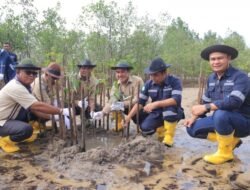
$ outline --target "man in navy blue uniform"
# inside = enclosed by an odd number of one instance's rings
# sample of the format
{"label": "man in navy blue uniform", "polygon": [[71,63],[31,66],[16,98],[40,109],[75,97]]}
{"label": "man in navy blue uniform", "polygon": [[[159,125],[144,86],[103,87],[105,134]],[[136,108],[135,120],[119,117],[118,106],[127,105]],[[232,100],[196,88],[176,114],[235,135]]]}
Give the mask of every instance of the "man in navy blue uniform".
{"label": "man in navy blue uniform", "polygon": [[[151,63],[149,67],[145,69],[145,73],[150,75],[150,79],[146,82],[141,91],[139,97],[139,101],[132,109],[126,118],[125,124],[127,124],[133,116],[137,113],[138,103],[139,103],[139,109],[143,110],[140,114],[139,118],[140,127],[143,135],[151,135],[156,132],[158,133],[158,137],[163,138],[163,143],[167,146],[171,147],[173,144],[174,140],[173,140],[177,123],[181,119],[184,117],[183,109],[181,107],[182,92],[182,88],[181,81],[177,78],[171,75],[167,75],[167,68],[171,66],[165,63],[163,59],[159,58],[155,58]],[[148,98],[151,98],[151,102],[147,104]]]}
{"label": "man in navy blue uniform", "polygon": [[[204,161],[214,164],[221,164],[234,159],[233,150],[242,143],[240,138],[248,136],[250,133],[250,82],[247,74],[235,68],[229,63],[238,56],[238,52],[235,48],[225,45],[214,45],[204,49],[201,53],[201,57],[209,62],[213,72],[208,78],[206,90],[202,98],[203,103],[200,105],[196,105],[192,107],[192,117],[186,120],[184,123],[187,127],[187,131],[189,135],[195,138],[202,138],[218,142],[218,149],[216,153],[204,156]],[[204,117],[206,113],[213,111],[213,112],[210,116]]]}
{"label": "man in navy blue uniform", "polygon": [[13,79],[15,77],[16,73],[16,72],[15,68],[18,63],[17,56],[16,54],[12,52],[12,47],[10,42],[6,42],[4,43],[3,44],[3,48],[7,53],[8,51],[8,53],[10,57],[12,62],[9,66],[8,73],[7,73],[9,80]]}
{"label": "man in navy blue uniform", "polygon": [[[1,84],[3,83],[5,84],[9,82],[14,76],[11,75],[13,74],[10,74],[13,70],[11,66],[13,62],[12,61],[10,57],[8,52],[3,49],[0,49],[0,78]],[[15,73],[15,68],[14,71]]]}

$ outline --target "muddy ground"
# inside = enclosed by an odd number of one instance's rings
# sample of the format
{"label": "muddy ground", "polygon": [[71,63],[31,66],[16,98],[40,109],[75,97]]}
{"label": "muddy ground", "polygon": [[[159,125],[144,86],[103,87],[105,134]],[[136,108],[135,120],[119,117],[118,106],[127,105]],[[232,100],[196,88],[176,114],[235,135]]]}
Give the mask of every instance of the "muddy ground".
{"label": "muddy ground", "polygon": [[[0,189],[40,190],[49,189],[63,189],[90,190],[94,189],[103,190],[166,190],[170,189],[197,190],[227,190],[250,189],[250,138],[244,138],[241,146],[235,150],[235,161],[216,166],[205,163],[202,159],[203,155],[212,152],[216,150],[216,144],[205,140],[193,139],[187,135],[181,121],[178,126],[175,141],[174,147],[169,148],[158,142],[155,136],[145,138],[137,134],[135,129],[129,140],[121,138],[121,134],[116,134],[112,132],[106,132],[101,129],[97,129],[95,134],[89,130],[88,134],[87,147],[87,152],[81,152],[78,146],[69,146],[67,142],[61,140],[49,133],[44,137],[31,144],[20,144],[22,150],[18,153],[12,154],[7,154],[0,151]],[[192,104],[194,104],[197,96],[197,89],[191,88],[185,88],[183,95],[183,104],[187,118],[189,115],[189,110]]]}

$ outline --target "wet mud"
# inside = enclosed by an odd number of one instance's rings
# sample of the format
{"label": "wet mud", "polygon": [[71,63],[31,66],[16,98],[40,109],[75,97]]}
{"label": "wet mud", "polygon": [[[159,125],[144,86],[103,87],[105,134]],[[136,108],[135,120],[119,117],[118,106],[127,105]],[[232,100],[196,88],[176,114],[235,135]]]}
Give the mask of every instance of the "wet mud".
{"label": "wet mud", "polygon": [[[175,145],[171,148],[167,147],[157,140],[156,136],[146,137],[146,138],[136,134],[134,130],[129,139],[123,138],[118,134],[97,129],[95,133],[89,133],[86,144],[87,148],[87,152],[81,152],[80,146],[75,145],[71,147],[68,143],[49,133],[44,137],[39,139],[33,143],[20,145],[21,149],[20,153],[10,154],[0,152],[0,189],[19,189],[24,190],[63,189],[90,190],[94,189],[101,190],[167,190],[172,189],[189,190],[231,190],[250,189],[250,137],[242,139],[244,143],[234,151],[235,155],[235,160],[218,166],[212,165],[203,161],[202,157],[206,154],[216,151],[217,144],[205,140],[195,139],[188,136],[181,121],[178,126],[175,138]],[[183,107],[185,107],[186,116],[189,117],[189,110],[194,103],[197,96],[197,89],[187,88],[184,91]]]}

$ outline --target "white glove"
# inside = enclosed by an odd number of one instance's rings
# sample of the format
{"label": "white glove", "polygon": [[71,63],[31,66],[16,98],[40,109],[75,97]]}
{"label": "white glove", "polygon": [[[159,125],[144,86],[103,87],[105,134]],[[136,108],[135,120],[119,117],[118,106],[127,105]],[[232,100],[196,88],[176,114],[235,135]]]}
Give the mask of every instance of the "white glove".
{"label": "white glove", "polygon": [[3,80],[4,78],[4,74],[0,73],[0,80]]}
{"label": "white glove", "polygon": [[53,106],[58,107],[58,103],[56,99],[54,99],[53,102]]}
{"label": "white glove", "polygon": [[97,120],[101,120],[103,117],[103,112],[102,111],[96,112],[92,111],[91,113],[90,111],[90,115],[92,119]]}
{"label": "white glove", "polygon": [[55,121],[59,121],[59,115],[54,115],[54,117]]}
{"label": "white glove", "polygon": [[111,107],[111,111],[124,111],[124,102],[116,102],[112,103]]}
{"label": "white glove", "polygon": [[63,108],[62,115],[66,116],[70,116],[69,113],[69,108]]}
{"label": "white glove", "polygon": [[67,129],[70,129],[70,120],[68,116],[64,116],[65,125]]}
{"label": "white glove", "polygon": [[[85,110],[88,106],[88,102],[86,98],[84,98],[84,108]],[[78,105],[81,109],[82,107],[82,103],[83,103],[81,99],[79,102],[78,100]]]}

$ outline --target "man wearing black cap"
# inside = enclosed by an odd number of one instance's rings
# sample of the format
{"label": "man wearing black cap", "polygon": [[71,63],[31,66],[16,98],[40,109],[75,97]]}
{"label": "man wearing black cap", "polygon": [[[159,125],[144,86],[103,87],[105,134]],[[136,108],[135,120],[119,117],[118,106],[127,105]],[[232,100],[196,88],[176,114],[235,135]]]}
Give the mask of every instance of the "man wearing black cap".
{"label": "man wearing black cap", "polygon": [[31,141],[35,139],[37,135],[32,135],[33,131],[32,127],[28,122],[30,113],[34,114],[39,117],[49,119],[51,114],[66,114],[63,110],[45,103],[38,101],[31,93],[31,87],[30,85],[34,80],[40,68],[33,65],[31,59],[26,59],[22,61],[22,64],[16,66],[16,70],[17,74],[15,78],[2,88],[0,92],[0,137],[0,147],[6,152],[14,152],[20,150],[16,143],[21,142],[25,140]]}
{"label": "man wearing black cap", "polygon": [[[164,140],[162,142],[167,146],[172,146],[174,141],[173,139],[174,137],[176,126],[178,121],[184,117],[182,107],[181,109],[182,89],[181,81],[177,78],[171,75],[167,75],[167,68],[171,66],[165,63],[162,58],[155,58],[151,63],[149,67],[145,69],[145,73],[150,75],[150,80],[147,81],[141,91],[139,98],[139,108],[144,110],[144,114],[140,114],[140,127],[144,135],[153,135],[157,130],[159,140]],[[138,105],[136,104],[126,118],[126,125],[135,114],[136,114]],[[153,102],[146,104],[146,103],[150,97]]]}
{"label": "man wearing black cap", "polygon": [[[201,105],[196,105],[192,107],[192,117],[186,120],[184,124],[187,126],[187,131],[190,136],[197,138],[203,138],[212,141],[218,142],[218,149],[216,153],[204,156],[204,161],[214,164],[221,164],[234,159],[233,150],[242,143],[239,137],[247,137],[250,133],[250,82],[247,74],[235,68],[229,63],[238,56],[238,52],[235,48],[225,45],[214,45],[204,49],[201,53],[201,57],[209,62],[210,65],[213,72],[208,78],[206,90],[202,98],[203,104]],[[204,118],[205,114],[212,111],[214,112],[210,115]]]}
{"label": "man wearing black cap", "polygon": [[[98,118],[102,117],[103,114],[109,114],[116,104],[114,103],[118,102],[122,104],[124,108],[118,108],[120,109],[124,109],[124,113],[126,114],[128,113],[129,105],[133,106],[138,100],[137,101],[137,96],[138,88],[142,87],[144,83],[142,79],[140,77],[133,75],[130,74],[130,71],[134,68],[125,61],[119,61],[116,66],[111,67],[111,69],[115,71],[115,75],[117,80],[113,83],[110,94],[110,99],[103,109],[102,112],[99,112],[95,113]],[[121,113],[119,113],[117,118],[118,122],[117,121],[118,126],[117,127],[118,131],[122,130],[123,129],[122,122],[122,117]],[[135,123],[136,119],[134,116],[133,120]]]}

